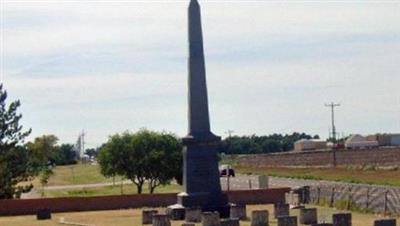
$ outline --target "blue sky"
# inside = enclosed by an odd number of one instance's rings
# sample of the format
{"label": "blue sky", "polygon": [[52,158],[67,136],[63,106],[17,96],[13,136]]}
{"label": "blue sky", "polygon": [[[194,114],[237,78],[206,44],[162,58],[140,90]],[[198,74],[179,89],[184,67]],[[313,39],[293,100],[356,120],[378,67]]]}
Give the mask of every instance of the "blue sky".
{"label": "blue sky", "polygon": [[[302,131],[327,137],[330,126],[330,112],[323,104],[333,101],[343,104],[337,111],[337,129],[341,134],[389,132],[400,132],[400,13],[400,3],[396,1],[337,1],[333,2],[291,1],[201,1],[212,129],[217,134],[226,136],[226,130],[234,130],[236,135],[251,134],[290,133],[294,131]],[[88,146],[96,146],[106,141],[109,135],[127,130],[136,131],[141,128],[170,131],[182,136],[186,134],[187,26],[187,1],[68,1],[46,0],[34,1],[2,0],[1,5],[1,79],[9,93],[10,99],[22,100],[23,125],[34,129],[30,139],[43,134],[55,134],[64,142],[74,142],[82,128],[87,132]]]}

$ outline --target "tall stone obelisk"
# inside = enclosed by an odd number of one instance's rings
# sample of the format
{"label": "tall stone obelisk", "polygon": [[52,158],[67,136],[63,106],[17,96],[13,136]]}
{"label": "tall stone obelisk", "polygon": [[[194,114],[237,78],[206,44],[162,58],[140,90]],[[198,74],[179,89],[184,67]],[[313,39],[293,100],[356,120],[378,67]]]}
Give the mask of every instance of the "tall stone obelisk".
{"label": "tall stone obelisk", "polygon": [[229,213],[229,209],[227,197],[221,189],[218,167],[217,149],[221,139],[210,131],[210,127],[208,103],[206,80],[205,65],[201,19],[200,7],[197,0],[191,0],[189,7],[189,57],[188,68],[189,72],[188,81],[188,115],[189,131],[187,136],[183,138],[184,149],[183,150],[183,184],[184,192],[178,194],[178,204],[174,207],[199,207],[206,211],[219,211],[224,217]]}

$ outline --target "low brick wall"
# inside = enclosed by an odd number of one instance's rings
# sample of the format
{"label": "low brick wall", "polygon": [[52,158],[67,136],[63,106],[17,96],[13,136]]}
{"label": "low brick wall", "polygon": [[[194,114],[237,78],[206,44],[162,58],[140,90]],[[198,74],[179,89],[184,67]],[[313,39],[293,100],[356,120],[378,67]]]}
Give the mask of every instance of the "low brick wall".
{"label": "low brick wall", "polygon": [[[153,194],[114,196],[71,198],[57,198],[37,199],[15,200],[0,200],[0,216],[27,215],[36,214],[37,209],[46,208],[50,208],[54,212],[68,212],[91,211],[110,210],[136,208],[151,207],[164,207],[175,204],[177,200],[177,193],[169,193],[167,194]],[[242,191],[233,191],[227,192],[230,202],[244,204],[271,204],[284,200],[285,194],[291,189],[287,188],[279,188],[275,189],[252,190]]]}
{"label": "low brick wall", "polygon": [[286,153],[265,154],[247,155],[240,155],[232,156],[242,165],[258,166],[287,167],[309,166],[313,167],[328,166],[332,166],[336,158],[336,165],[366,165],[389,166],[400,166],[400,148],[387,148],[385,149],[381,148],[379,149],[351,150],[325,151],[294,152]]}

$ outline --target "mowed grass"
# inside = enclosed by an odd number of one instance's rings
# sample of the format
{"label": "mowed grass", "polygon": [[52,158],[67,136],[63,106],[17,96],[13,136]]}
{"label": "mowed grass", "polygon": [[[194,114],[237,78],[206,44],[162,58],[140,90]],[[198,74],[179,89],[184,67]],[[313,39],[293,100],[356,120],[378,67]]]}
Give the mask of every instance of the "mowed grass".
{"label": "mowed grass", "polygon": [[[49,198],[60,197],[86,197],[99,196],[118,195],[122,195],[137,194],[137,190],[135,185],[131,184],[125,184],[121,187],[118,183],[114,186],[106,186],[90,188],[74,189],[49,190],[45,191],[45,197]],[[155,193],[178,193],[182,191],[182,186],[175,184],[169,184],[171,185],[160,186],[156,188]],[[149,193],[149,188],[145,185],[142,193]]]}
{"label": "mowed grass", "polygon": [[[103,211],[93,212],[63,213],[52,214],[53,219],[48,221],[37,221],[35,216],[2,217],[0,217],[0,225],[11,226],[48,226],[63,225],[59,223],[60,217],[64,217],[65,221],[84,224],[87,224],[95,226],[134,226],[141,225],[141,209],[133,209],[131,210]],[[365,214],[353,213],[353,226],[366,226],[373,225],[373,221],[379,217],[369,214]],[[276,226],[277,224],[276,220],[272,217],[273,210],[271,205],[255,205],[247,207],[248,217],[252,210],[268,210],[270,213],[270,226]],[[338,211],[331,209],[318,207],[318,218],[320,222],[331,222],[331,217],[333,213],[337,213]],[[171,226],[179,226],[184,222],[180,221],[173,221]],[[242,226],[250,226],[250,220],[240,222]],[[300,210],[292,210],[290,214],[298,216]],[[162,212],[166,210],[162,209],[158,210]],[[196,224],[196,226],[200,226],[202,224]]]}
{"label": "mowed grass", "polygon": [[[107,178],[103,176],[100,172],[100,165],[80,164],[76,164],[78,165],[60,166],[55,167],[54,171],[54,175],[49,180],[48,186],[59,185],[87,184],[104,183],[111,182],[114,180],[111,178]],[[120,180],[120,177],[116,177],[115,180],[118,181]]]}
{"label": "mowed grass", "polygon": [[373,184],[381,185],[400,186],[400,169],[369,169],[340,167],[334,168],[276,168],[264,167],[244,166],[238,165],[234,167],[239,173],[248,174],[255,174],[302,179],[325,180],[334,181],[338,181],[354,183]]}

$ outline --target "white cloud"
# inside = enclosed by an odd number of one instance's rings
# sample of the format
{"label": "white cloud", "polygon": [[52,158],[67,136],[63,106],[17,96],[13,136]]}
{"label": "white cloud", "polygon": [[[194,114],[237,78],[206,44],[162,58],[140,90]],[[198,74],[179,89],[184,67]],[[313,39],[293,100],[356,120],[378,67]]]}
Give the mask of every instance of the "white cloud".
{"label": "white cloud", "polygon": [[[212,124],[215,131],[222,136],[227,129],[233,129],[239,134],[303,131],[326,136],[329,128],[329,111],[322,105],[326,102],[337,101],[343,103],[338,112],[338,129],[347,133],[399,132],[400,95],[396,86],[400,83],[398,62],[400,49],[400,4],[396,2],[328,2],[224,1],[201,1],[203,9],[203,18]],[[24,123],[34,129],[34,136],[46,133],[56,133],[64,142],[73,142],[78,131],[85,127],[93,145],[102,143],[110,133],[143,127],[174,131],[181,135],[186,133],[186,83],[185,58],[187,50],[186,1],[79,2],[58,1],[48,2],[6,1],[3,5],[2,31],[4,36],[2,56],[4,60],[3,77],[11,98],[21,98]]]}

